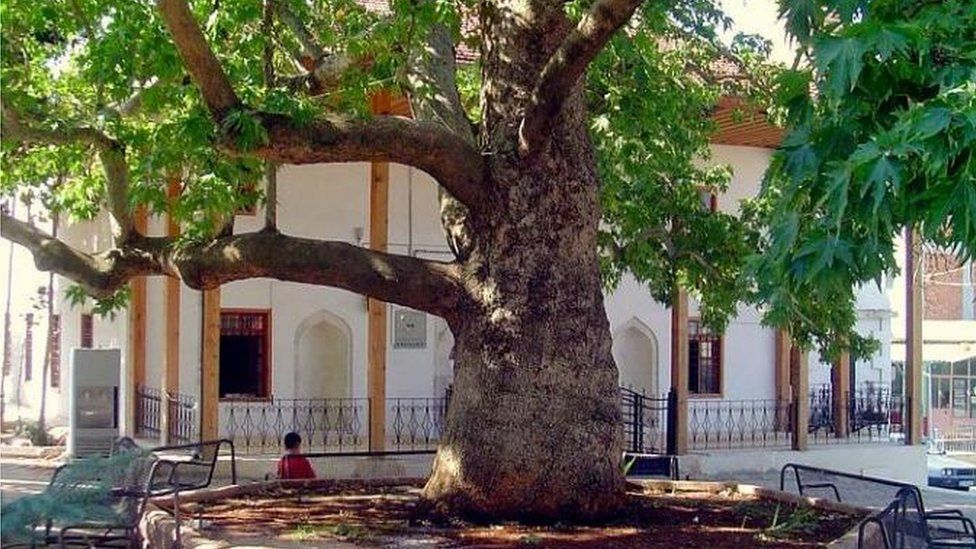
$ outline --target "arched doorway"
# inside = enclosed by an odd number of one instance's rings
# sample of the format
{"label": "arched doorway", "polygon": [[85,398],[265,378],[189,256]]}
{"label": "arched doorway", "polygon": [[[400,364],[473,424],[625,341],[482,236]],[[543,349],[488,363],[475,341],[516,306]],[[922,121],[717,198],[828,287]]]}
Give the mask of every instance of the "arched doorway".
{"label": "arched doorway", "polygon": [[651,330],[637,319],[631,319],[614,333],[612,352],[619,371],[620,384],[648,395],[658,395],[658,350],[656,338]]}
{"label": "arched doorway", "polygon": [[349,328],[339,317],[323,311],[311,316],[300,325],[296,333],[295,398],[346,398],[351,396],[351,336]]}

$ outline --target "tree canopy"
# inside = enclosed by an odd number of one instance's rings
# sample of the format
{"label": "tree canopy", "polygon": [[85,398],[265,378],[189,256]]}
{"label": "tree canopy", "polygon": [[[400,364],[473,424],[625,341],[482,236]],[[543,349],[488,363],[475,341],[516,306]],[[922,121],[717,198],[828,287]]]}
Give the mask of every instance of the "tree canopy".
{"label": "tree canopy", "polygon": [[[746,37],[727,49],[716,36],[729,22],[711,0],[612,2],[620,12],[613,25],[578,34],[564,62],[547,65],[539,85],[586,71],[587,108],[602,181],[601,259],[608,286],[629,271],[666,304],[679,284],[700,299],[704,320],[720,328],[742,301],[761,306],[772,324],[790,327],[798,340],[831,346],[854,343],[854,289],[895,271],[893,238],[907,226],[967,257],[976,253],[976,181],[974,173],[976,8],[965,0],[935,3],[912,0],[782,0],[780,9],[799,52],[796,66],[773,70],[763,60],[765,44]],[[387,6],[353,0],[192,2],[188,5],[221,69],[185,62],[192,47],[173,45],[181,2],[9,1],[2,6],[3,193],[34,196],[49,208],[76,219],[90,219],[106,207],[116,225],[116,253],[93,256],[54,246],[39,254],[44,237],[4,218],[4,235],[34,248],[41,267],[55,267],[104,300],[114,295],[131,275],[180,271],[180,263],[209,249],[208,269],[219,263],[214,243],[225,235],[234,211],[264,200],[262,162],[297,163],[381,159],[406,162],[428,170],[462,205],[479,201],[478,155],[494,154],[459,134],[431,133],[431,121],[369,116],[369,96],[381,89],[407,93],[416,111],[445,102],[437,72],[416,70],[444,55],[430,37],[437,36],[464,60],[451,77],[467,120],[448,122],[456,127],[480,122],[482,78],[479,3],[394,0]],[[743,207],[743,217],[701,209],[699,188],[723,189],[729,182],[728,168],[707,164],[713,123],[708,115],[722,95],[746,96],[759,109],[778,107],[790,131],[767,174],[761,196]],[[184,228],[178,240],[143,239],[130,254],[133,212],[138,207],[175,216]],[[206,271],[199,263],[181,269],[184,280],[199,288],[235,278],[189,275]],[[406,137],[431,146],[370,152],[359,147],[364,139],[385,146]],[[553,116],[550,98],[540,95],[529,110],[523,132],[531,132],[533,116]],[[595,13],[588,2],[568,2],[564,9],[576,22]],[[175,178],[183,183],[178,201],[167,200],[166,185]],[[283,245],[244,234],[235,244]],[[315,256],[336,268],[346,265],[331,251]],[[310,282],[336,283],[341,276],[308,278]],[[206,85],[206,78],[225,78],[230,86]],[[275,276],[268,265],[249,274]],[[85,278],[94,267],[101,279]]]}

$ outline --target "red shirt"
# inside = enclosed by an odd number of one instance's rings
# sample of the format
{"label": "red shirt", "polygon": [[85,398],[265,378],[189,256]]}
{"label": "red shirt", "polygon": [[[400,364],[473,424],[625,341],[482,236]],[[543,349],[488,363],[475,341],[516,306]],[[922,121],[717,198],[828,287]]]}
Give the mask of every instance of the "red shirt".
{"label": "red shirt", "polygon": [[305,456],[286,454],[279,459],[278,468],[278,478],[283,480],[288,479],[313,479],[317,477],[309,461]]}

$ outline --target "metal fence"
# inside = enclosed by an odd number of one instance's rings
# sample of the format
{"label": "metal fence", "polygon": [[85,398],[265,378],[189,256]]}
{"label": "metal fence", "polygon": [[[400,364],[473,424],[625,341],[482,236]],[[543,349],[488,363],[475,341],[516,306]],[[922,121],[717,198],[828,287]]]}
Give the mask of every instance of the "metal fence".
{"label": "metal fence", "polygon": [[165,394],[160,389],[149,387],[140,386],[136,388],[135,411],[136,434],[140,437],[160,439],[162,429],[162,415],[164,403],[168,408],[169,421],[168,432],[170,443],[187,443],[196,439],[199,425],[198,420],[196,399],[189,395],[177,393],[173,394]]}
{"label": "metal fence", "polygon": [[289,432],[295,432],[302,436],[304,452],[349,451],[364,451],[368,449],[369,437],[369,398],[281,399],[273,398],[257,400],[226,400],[224,430],[227,438],[232,439],[240,453],[275,453],[280,451],[284,435]]}
{"label": "metal fence", "polygon": [[689,445],[691,449],[748,448],[779,446],[789,446],[791,439],[791,406],[787,401],[771,399],[744,399],[740,400],[696,400],[689,402]]}
{"label": "metal fence", "polygon": [[931,440],[932,450],[937,453],[976,453],[976,426],[970,425],[962,427],[956,427],[950,431],[942,431],[938,429],[933,429]]}
{"label": "metal fence", "polygon": [[136,435],[145,438],[159,438],[161,431],[162,395],[160,390],[153,388],[140,386],[136,388],[135,409],[136,420],[135,418]]}
{"label": "metal fence", "polygon": [[901,397],[892,395],[887,388],[869,387],[846,393],[844,409],[847,437],[837,437],[835,431],[835,414],[838,408],[834,402],[834,396],[829,384],[810,391],[810,423],[809,427],[811,442],[818,444],[871,442],[887,442],[901,439],[903,431],[902,422],[904,411],[904,403]]}
{"label": "metal fence", "polygon": [[621,409],[624,426],[624,443],[625,451],[636,453],[666,453],[666,442],[669,404],[667,396],[649,396],[631,389],[621,387]]}

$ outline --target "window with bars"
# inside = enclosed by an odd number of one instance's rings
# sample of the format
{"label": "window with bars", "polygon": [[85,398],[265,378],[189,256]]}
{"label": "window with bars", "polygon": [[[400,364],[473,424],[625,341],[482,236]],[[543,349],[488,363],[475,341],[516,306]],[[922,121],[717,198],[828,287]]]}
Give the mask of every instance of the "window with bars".
{"label": "window with bars", "polygon": [[221,398],[265,398],[270,396],[271,391],[270,344],[270,313],[266,310],[258,311],[222,311],[221,316],[220,355],[220,373],[219,390]]}
{"label": "window with bars", "polygon": [[80,348],[94,348],[94,319],[92,313],[81,313],[80,332]]}
{"label": "window with bars", "polygon": [[49,357],[50,361],[50,387],[55,388],[60,387],[61,381],[61,344],[61,318],[59,314],[54,314],[51,318],[51,322],[50,335],[51,339],[50,343],[50,353]]}
{"label": "window with bars", "polygon": [[716,395],[721,394],[722,360],[722,336],[709,331],[698,319],[689,319],[689,394]]}

